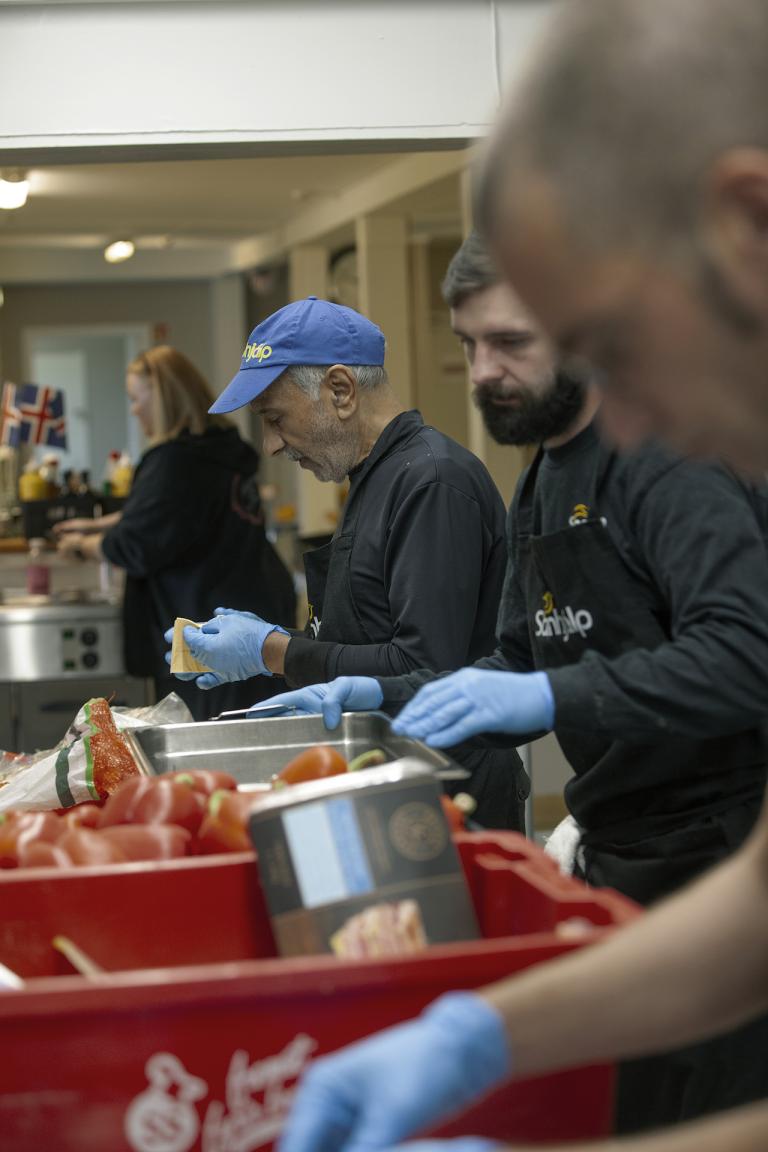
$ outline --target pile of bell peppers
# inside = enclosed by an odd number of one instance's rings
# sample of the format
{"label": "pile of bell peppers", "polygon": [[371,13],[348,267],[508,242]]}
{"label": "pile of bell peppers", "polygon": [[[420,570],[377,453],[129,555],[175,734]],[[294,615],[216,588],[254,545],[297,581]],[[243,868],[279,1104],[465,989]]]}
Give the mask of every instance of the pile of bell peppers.
{"label": "pile of bell peppers", "polygon": [[32,812],[12,811],[0,814],[0,868],[59,867],[113,864],[134,861],[166,860],[206,853],[247,850],[252,847],[246,829],[248,815],[257,797],[249,793],[238,793],[235,778],[219,771],[188,771],[155,776],[133,776],[123,781],[105,801],[82,803],[63,811]]}
{"label": "pile of bell peppers", "polygon": [[[68,867],[177,859],[183,857],[253,850],[248,830],[248,818],[265,792],[239,792],[233,776],[216,770],[193,770],[153,776],[132,776],[122,781],[106,800],[82,803],[66,810],[38,812],[10,811],[0,814],[0,868]],[[345,773],[349,770],[381,762],[382,753],[368,753],[349,764],[334,748],[319,745],[300,754],[271,779],[273,790]],[[450,828],[456,832],[463,827],[465,812],[446,796],[441,797]]]}

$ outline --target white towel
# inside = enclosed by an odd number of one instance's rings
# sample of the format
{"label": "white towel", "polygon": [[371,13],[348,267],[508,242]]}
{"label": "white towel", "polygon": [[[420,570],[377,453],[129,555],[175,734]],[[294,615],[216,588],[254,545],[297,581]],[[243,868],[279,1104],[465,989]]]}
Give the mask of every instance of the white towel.
{"label": "white towel", "polygon": [[569,875],[573,873],[581,838],[582,830],[573,817],[569,815],[560,822],[546,841],[543,851],[557,862],[562,873]]}

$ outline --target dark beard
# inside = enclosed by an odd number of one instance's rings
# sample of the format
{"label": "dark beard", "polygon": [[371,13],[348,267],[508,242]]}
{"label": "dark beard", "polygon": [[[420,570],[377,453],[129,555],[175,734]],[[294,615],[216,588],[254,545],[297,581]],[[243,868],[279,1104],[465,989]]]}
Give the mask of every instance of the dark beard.
{"label": "dark beard", "polygon": [[582,380],[561,371],[556,374],[551,387],[544,395],[536,396],[529,390],[521,391],[519,405],[513,407],[501,406],[494,403],[494,396],[502,394],[491,385],[481,385],[473,392],[473,401],[481,412],[484,423],[489,433],[497,443],[520,446],[540,443],[565,432],[580,413],[584,404],[586,386]]}

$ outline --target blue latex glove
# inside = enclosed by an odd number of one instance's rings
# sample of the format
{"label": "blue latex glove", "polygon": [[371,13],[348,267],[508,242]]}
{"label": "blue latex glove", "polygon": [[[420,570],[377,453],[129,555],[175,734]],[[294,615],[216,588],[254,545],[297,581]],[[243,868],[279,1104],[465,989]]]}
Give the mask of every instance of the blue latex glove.
{"label": "blue latex glove", "polygon": [[393,724],[393,730],[436,747],[449,747],[480,733],[504,732],[511,733],[529,733],[552,729],[554,721],[554,700],[549,680],[544,672],[516,673],[466,668],[454,674],[440,678],[424,686],[400,712]]}
{"label": "blue latex glove", "polygon": [[[187,673],[173,673],[175,678],[184,681],[190,681],[198,679],[198,687],[205,688],[212,688],[226,681],[217,677],[215,673],[208,673],[204,674],[193,672]],[[239,610],[222,607],[217,607],[214,611],[214,616],[239,616],[264,623],[262,619],[253,613],[243,610]],[[170,666],[172,659],[172,649],[174,628],[172,625],[164,634],[164,639],[169,646],[169,650],[164,655],[165,662]],[[209,679],[205,683],[201,683],[205,676]],[[278,631],[285,631],[279,627]],[[272,674],[266,671],[267,676]]]}
{"label": "blue latex glove", "polygon": [[247,679],[256,675],[272,675],[262,659],[262,647],[266,637],[275,630],[289,636],[286,630],[263,620],[251,613],[224,610],[206,623],[199,629],[189,626],[184,627],[183,635],[192,656],[200,662],[209,666],[213,671],[200,674],[181,674],[186,679],[194,678],[198,688],[209,689],[225,683]]}
{"label": "blue latex glove", "polygon": [[364,1152],[386,1148],[468,1106],[511,1074],[511,1059],[502,1019],[482,998],[473,993],[457,992],[440,997],[419,1018],[389,1029],[313,1063],[303,1077],[279,1144],[279,1152]]}
{"label": "blue latex glove", "polygon": [[340,677],[327,684],[321,683],[271,697],[268,705],[291,707],[304,714],[322,714],[327,729],[337,728],[343,711],[368,711],[377,709],[383,701],[383,693],[378,680],[370,677],[355,676],[351,677]]}

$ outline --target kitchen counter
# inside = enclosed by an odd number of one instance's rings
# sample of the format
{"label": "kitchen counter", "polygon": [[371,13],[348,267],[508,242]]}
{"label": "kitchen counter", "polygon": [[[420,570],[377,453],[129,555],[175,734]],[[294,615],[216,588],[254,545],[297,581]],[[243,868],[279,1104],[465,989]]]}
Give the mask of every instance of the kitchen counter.
{"label": "kitchen counter", "polygon": [[[78,592],[97,593],[117,598],[121,597],[124,584],[124,575],[122,570],[115,568],[107,562],[99,562],[68,557],[52,549],[44,553],[44,562],[50,571],[50,590],[55,597],[71,595],[73,600]],[[30,562],[29,550],[25,547],[22,551],[0,552],[0,600],[25,594],[26,580],[26,569]]]}

